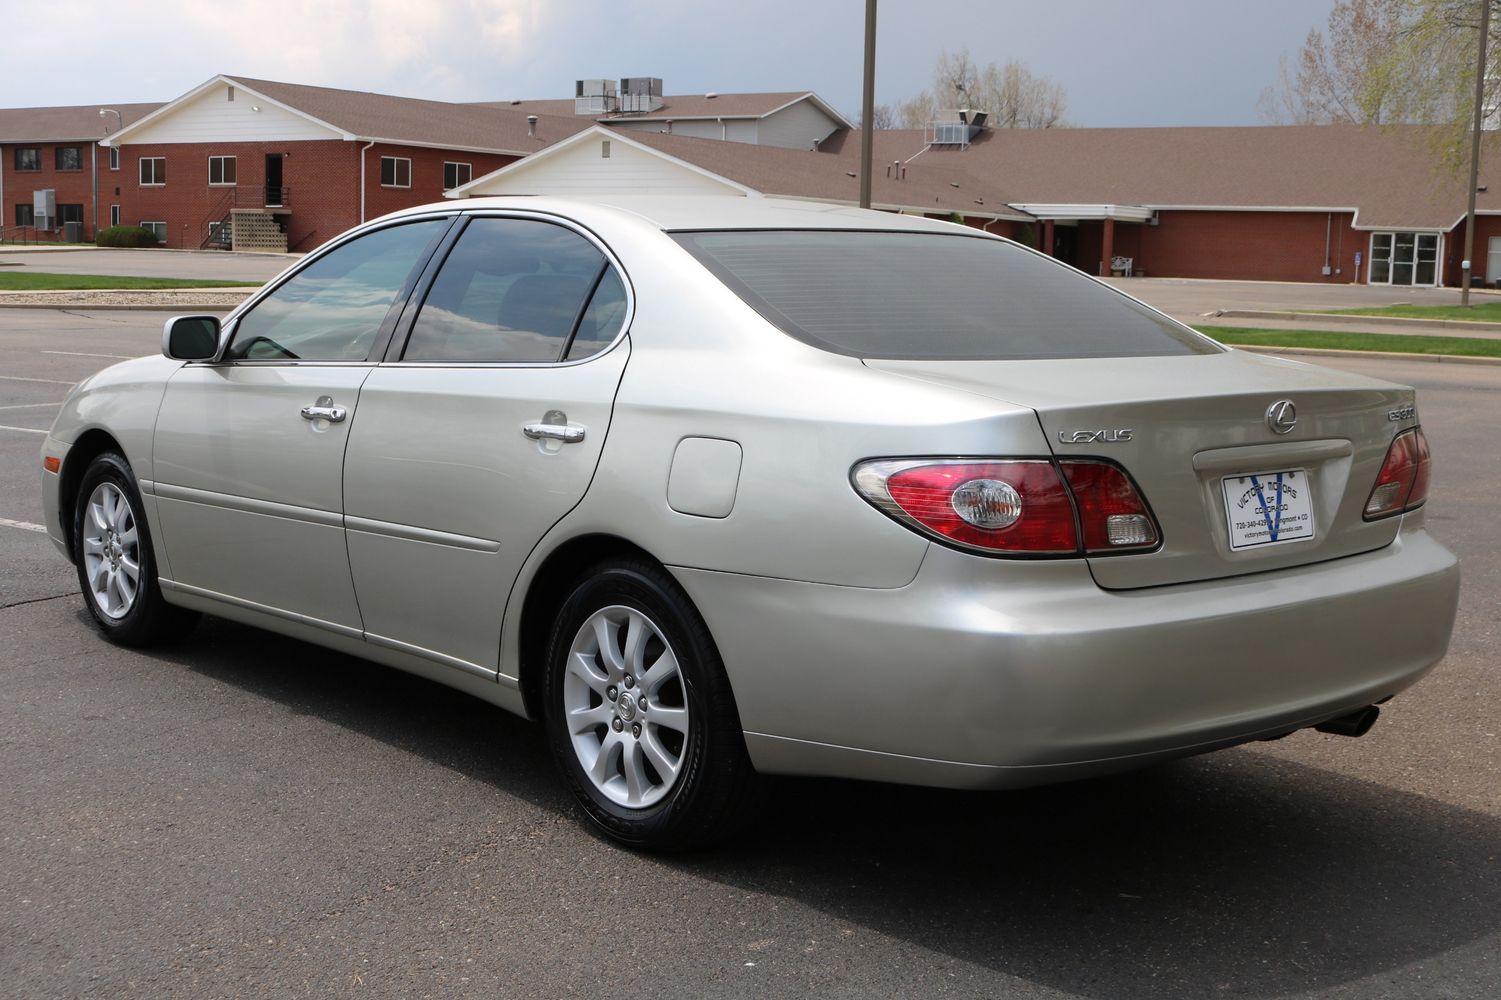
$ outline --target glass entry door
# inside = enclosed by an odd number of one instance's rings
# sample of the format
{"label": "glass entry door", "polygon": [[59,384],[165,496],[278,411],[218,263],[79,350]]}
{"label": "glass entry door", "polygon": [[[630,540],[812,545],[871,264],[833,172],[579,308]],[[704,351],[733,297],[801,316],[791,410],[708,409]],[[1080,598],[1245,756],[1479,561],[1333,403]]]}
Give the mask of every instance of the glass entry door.
{"label": "glass entry door", "polygon": [[1372,234],[1369,282],[1373,284],[1410,285],[1435,285],[1437,276],[1438,233],[1388,232]]}

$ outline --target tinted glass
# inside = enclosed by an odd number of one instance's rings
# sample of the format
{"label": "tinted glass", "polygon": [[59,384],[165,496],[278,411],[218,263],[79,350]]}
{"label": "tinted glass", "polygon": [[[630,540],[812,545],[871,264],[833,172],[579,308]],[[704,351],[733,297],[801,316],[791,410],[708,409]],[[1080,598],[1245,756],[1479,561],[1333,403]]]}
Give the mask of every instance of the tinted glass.
{"label": "tinted glass", "polygon": [[354,361],[366,359],[384,318],[416,265],[425,259],[428,246],[450,225],[447,218],[396,226],[370,233],[341,246],[308,265],[240,318],[231,344],[224,357],[228,360],[285,360]]}
{"label": "tinted glass", "polygon": [[567,228],[531,220],[479,218],[472,220],[439,271],[419,314],[402,359],[407,361],[552,362],[560,360],[568,338],[604,262],[602,254],[585,239]]}
{"label": "tinted glass", "polygon": [[577,331],[564,360],[578,360],[596,353],[613,342],[625,318],[627,299],[623,283],[617,271],[611,266],[602,277],[579,323]]}
{"label": "tinted glass", "polygon": [[959,360],[1155,356],[1218,353],[1217,346],[1073,269],[1009,243],[977,237],[921,233],[814,231],[740,231],[674,234],[677,240],[764,317],[791,335],[822,349],[860,357]]}

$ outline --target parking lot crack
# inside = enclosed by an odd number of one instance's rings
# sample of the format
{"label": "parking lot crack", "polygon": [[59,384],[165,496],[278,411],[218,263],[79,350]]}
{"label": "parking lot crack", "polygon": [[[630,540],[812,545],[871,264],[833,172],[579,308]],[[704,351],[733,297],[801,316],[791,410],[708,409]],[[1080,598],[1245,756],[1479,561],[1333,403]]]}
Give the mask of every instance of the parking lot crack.
{"label": "parking lot crack", "polygon": [[0,604],[0,611],[23,606],[66,598],[75,596],[70,592],[60,594],[28,599],[4,604]]}

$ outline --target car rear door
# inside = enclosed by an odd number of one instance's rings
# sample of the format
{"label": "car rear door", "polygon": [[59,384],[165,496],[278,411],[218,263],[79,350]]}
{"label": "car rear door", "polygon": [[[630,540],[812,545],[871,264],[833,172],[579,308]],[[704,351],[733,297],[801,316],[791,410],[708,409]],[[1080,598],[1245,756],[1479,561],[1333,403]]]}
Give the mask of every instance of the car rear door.
{"label": "car rear door", "polygon": [[155,499],[171,577],[164,585],[353,634],[362,629],[348,566],[342,519],[342,462],[349,431],[357,420],[359,391],[396,324],[404,300],[453,217],[411,221],[364,233],[317,256],[235,320],[220,360],[186,365],[170,379],[158,416],[154,439]]}
{"label": "car rear door", "polygon": [[624,336],[631,305],[622,272],[594,237],[557,219],[511,215],[473,217],[420,291],[422,301],[360,393],[360,417],[350,437],[344,471],[347,540],[354,584],[369,640],[490,678],[497,670],[501,618],[510,589],[529,551],[583,497],[597,465],[630,346]]}

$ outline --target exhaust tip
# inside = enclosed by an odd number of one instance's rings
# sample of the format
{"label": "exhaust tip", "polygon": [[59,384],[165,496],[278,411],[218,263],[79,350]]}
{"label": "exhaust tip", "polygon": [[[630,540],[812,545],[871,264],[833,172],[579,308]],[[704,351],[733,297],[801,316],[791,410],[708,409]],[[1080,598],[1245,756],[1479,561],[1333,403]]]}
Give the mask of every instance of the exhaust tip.
{"label": "exhaust tip", "polygon": [[1380,714],[1380,709],[1373,705],[1369,705],[1354,712],[1325,721],[1312,727],[1318,732],[1355,738],[1365,735],[1373,726]]}

